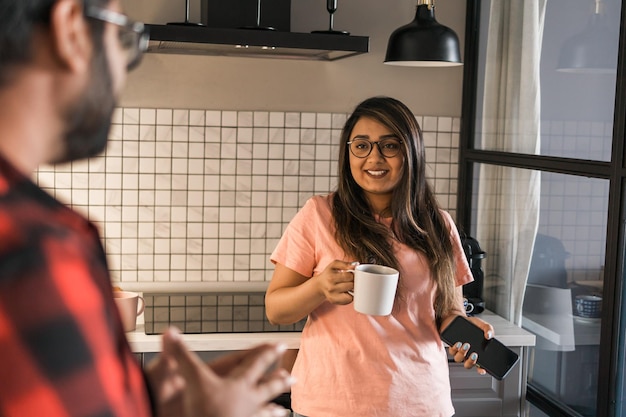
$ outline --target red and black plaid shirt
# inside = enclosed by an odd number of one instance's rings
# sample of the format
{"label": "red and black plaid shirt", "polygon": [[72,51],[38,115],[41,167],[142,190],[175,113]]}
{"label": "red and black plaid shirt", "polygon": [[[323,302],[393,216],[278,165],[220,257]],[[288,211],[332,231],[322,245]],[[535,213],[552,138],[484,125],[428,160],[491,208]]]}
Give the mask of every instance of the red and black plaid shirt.
{"label": "red and black plaid shirt", "polygon": [[54,417],[79,416],[102,417],[117,416],[141,417],[151,415],[149,398],[142,372],[129,347],[113,300],[110,278],[103,248],[95,227],[80,215],[61,204],[0,157],[0,417]]}

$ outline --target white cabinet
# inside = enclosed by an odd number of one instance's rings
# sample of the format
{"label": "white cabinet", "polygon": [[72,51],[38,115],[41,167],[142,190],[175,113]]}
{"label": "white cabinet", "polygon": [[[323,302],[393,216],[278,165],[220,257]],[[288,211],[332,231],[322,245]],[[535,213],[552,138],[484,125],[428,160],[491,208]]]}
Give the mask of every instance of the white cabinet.
{"label": "white cabinet", "polygon": [[487,375],[480,375],[476,372],[465,370],[461,364],[450,363],[450,376],[453,402],[456,412],[455,417],[489,417],[493,416],[503,417],[526,416],[525,403],[527,356],[525,347],[510,347],[520,356],[521,360],[511,371],[504,380],[500,381]]}

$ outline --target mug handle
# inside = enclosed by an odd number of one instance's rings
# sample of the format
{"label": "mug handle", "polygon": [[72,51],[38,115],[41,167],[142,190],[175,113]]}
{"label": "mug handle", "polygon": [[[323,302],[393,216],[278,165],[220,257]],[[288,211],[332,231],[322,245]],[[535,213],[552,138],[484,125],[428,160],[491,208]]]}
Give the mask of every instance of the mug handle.
{"label": "mug handle", "polygon": [[[353,269],[350,269],[342,271],[344,272],[348,272],[354,274],[355,274],[355,270]],[[354,291],[352,290],[348,290],[347,293],[354,297]]]}
{"label": "mug handle", "polygon": [[138,301],[142,302],[141,303],[140,307],[138,307],[137,316],[141,315],[144,311],[145,307],[145,301],[142,296],[138,296]]}

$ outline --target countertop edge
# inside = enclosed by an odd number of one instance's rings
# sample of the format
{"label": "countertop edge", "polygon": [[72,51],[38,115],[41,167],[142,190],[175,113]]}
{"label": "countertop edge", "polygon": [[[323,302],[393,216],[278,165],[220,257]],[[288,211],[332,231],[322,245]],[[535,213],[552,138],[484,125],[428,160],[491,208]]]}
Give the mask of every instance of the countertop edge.
{"label": "countertop edge", "polygon": [[[298,349],[300,342],[300,332],[262,332],[260,333],[226,333],[182,334],[181,336],[190,350],[195,351],[219,351],[240,350],[247,349],[259,344],[268,343],[282,343],[286,344],[288,349]],[[147,335],[144,331],[144,326],[138,324],[135,331],[126,333],[128,341],[133,352],[137,353],[154,352],[158,352],[162,351],[161,335]]]}

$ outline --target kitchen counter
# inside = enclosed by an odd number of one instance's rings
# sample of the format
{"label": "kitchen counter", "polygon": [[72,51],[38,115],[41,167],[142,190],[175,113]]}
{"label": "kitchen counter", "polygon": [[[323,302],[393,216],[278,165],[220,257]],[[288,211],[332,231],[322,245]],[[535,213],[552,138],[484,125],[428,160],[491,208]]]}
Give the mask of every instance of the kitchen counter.
{"label": "kitchen counter", "polygon": [[[260,333],[220,333],[182,334],[183,338],[191,350],[198,351],[224,351],[245,349],[261,343],[285,343],[290,350],[299,348],[300,332],[262,332]],[[534,335],[512,324],[501,317],[486,311],[478,317],[492,324],[495,330],[495,337],[508,346],[532,346],[536,343]],[[146,335],[141,315],[135,331],[127,333],[127,337],[133,351],[138,353],[157,352],[161,351],[161,335]]]}

